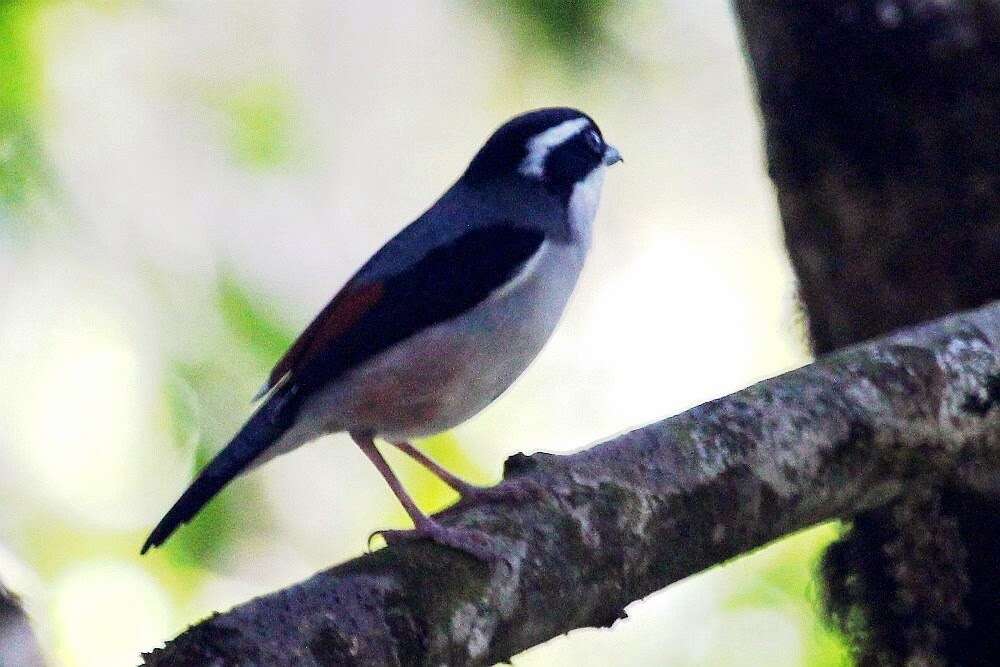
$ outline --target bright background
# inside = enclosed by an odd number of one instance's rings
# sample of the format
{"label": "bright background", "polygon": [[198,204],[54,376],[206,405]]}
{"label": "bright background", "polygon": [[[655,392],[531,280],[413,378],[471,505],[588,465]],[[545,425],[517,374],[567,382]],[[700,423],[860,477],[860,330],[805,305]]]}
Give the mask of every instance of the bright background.
{"label": "bright background", "polygon": [[[478,418],[423,445],[445,464],[483,483],[497,480],[504,457],[518,451],[568,452],[630,427],[668,415],[809,361],[770,186],[764,173],[761,134],[732,16],[724,0],[672,0],[623,3],[477,0],[369,2],[316,0],[0,0],[0,577],[23,595],[53,665],[124,666],[197,619],[361,553],[374,528],[405,525],[405,516],[375,472],[345,437],[327,437],[236,482],[162,549],[140,559],[140,542],[188,481],[249,414],[249,399],[292,338],[371,252],[445,190],[495,125],[530,107],[565,104],[588,110],[627,159],[608,175],[592,257],[562,327],[522,382]],[[514,658],[513,665],[829,666],[849,664],[843,648],[817,617],[816,557],[838,529],[825,525],[637,602],[611,631],[577,631]],[[453,499],[437,482],[390,452],[390,458],[426,508],[439,508]]]}

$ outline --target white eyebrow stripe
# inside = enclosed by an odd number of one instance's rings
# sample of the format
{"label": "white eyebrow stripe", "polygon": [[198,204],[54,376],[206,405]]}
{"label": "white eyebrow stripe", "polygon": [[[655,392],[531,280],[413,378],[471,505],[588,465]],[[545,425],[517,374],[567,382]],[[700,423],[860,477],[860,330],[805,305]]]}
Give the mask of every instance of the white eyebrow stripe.
{"label": "white eyebrow stripe", "polygon": [[543,175],[545,158],[551,150],[576,134],[589,124],[589,120],[585,116],[565,121],[540,133],[531,139],[527,145],[528,153],[519,168],[520,172],[527,176],[541,177]]}

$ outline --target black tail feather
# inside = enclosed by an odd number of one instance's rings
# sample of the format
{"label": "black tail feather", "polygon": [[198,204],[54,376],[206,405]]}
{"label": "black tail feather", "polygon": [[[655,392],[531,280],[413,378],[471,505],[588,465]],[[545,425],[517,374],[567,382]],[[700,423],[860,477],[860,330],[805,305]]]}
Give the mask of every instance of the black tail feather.
{"label": "black tail feather", "polygon": [[280,413],[287,413],[283,397],[275,396],[259,408],[229,444],[213,458],[155,527],[143,545],[140,553],[145,554],[150,548],[159,546],[180,526],[192,519],[226,484],[253,464],[254,460],[278,440],[287,429],[289,420]]}

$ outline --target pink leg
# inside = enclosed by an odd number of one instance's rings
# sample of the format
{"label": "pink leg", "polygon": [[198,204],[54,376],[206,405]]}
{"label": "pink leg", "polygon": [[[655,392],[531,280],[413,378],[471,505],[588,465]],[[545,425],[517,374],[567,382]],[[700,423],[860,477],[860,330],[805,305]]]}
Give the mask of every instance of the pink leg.
{"label": "pink leg", "polygon": [[408,494],[375,445],[373,439],[352,436],[356,443],[362,451],[374,465],[388,485],[416,526],[420,526],[430,520],[417,506],[412,497]]}
{"label": "pink leg", "polygon": [[474,495],[484,488],[469,483],[454,475],[438,464],[407,442],[392,442],[393,445],[423,466],[447,485],[464,497]]}
{"label": "pink leg", "polygon": [[460,504],[466,504],[477,500],[486,501],[523,501],[539,495],[540,487],[535,483],[516,480],[502,483],[494,487],[484,487],[471,484],[449,472],[406,441],[390,443],[409,456],[423,466],[447,485],[459,493],[461,498]]}
{"label": "pink leg", "polygon": [[444,526],[422,512],[404,488],[376,447],[371,437],[352,434],[352,438],[381,474],[416,526],[413,530],[390,530],[378,531],[374,534],[381,534],[388,544],[425,538],[465,552],[481,560],[488,561],[495,560],[497,555],[487,535],[472,529]]}

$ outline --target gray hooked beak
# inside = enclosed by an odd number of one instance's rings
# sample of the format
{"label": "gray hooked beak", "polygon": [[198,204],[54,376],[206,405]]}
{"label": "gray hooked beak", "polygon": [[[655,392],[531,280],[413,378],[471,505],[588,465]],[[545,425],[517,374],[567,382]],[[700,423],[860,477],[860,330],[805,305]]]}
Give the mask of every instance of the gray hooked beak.
{"label": "gray hooked beak", "polygon": [[604,165],[610,166],[623,161],[623,159],[619,151],[612,145],[608,144],[605,150],[603,160]]}

